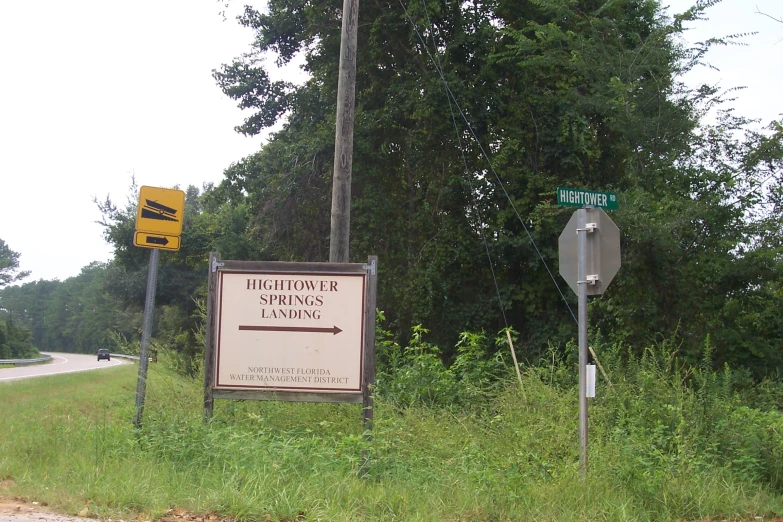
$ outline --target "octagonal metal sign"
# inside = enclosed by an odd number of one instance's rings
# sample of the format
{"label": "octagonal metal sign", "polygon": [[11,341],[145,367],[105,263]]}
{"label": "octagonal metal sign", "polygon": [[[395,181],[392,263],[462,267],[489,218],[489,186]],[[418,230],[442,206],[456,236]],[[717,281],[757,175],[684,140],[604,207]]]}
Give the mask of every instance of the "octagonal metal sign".
{"label": "octagonal metal sign", "polygon": [[[586,284],[587,295],[602,295],[618,271],[621,265],[620,230],[606,213],[601,208],[586,208],[586,224],[595,223],[595,229],[591,232],[579,232],[587,234],[586,276],[597,275],[597,280],[595,284]],[[574,292],[578,294],[578,214],[581,210],[577,210],[573,214],[568,223],[559,237],[559,272]]]}

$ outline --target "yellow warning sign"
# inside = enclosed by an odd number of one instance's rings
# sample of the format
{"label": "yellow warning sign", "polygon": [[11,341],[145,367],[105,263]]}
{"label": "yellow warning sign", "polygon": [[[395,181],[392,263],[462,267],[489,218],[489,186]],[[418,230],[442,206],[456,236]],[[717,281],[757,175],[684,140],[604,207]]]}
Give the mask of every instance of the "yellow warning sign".
{"label": "yellow warning sign", "polygon": [[167,236],[177,236],[181,235],[185,198],[185,193],[181,190],[142,186],[140,190],[136,224],[136,231]]}
{"label": "yellow warning sign", "polygon": [[150,248],[158,248],[158,249],[175,251],[180,248],[180,236],[171,236],[146,232],[139,232],[137,231],[134,236],[134,245],[139,247]]}

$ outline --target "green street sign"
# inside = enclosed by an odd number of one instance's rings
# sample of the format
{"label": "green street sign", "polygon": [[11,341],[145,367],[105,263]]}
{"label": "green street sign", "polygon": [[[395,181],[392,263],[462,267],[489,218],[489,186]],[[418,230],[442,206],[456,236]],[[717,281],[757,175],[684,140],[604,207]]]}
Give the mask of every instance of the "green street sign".
{"label": "green street sign", "polygon": [[595,191],[557,187],[557,203],[561,206],[568,206],[577,207],[590,206],[610,210],[618,210],[618,199],[616,193]]}

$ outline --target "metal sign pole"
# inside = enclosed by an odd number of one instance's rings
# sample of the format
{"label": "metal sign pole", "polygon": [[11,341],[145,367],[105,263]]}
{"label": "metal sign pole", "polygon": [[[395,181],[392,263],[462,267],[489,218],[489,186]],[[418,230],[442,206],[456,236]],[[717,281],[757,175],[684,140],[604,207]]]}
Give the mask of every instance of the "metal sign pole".
{"label": "metal sign pole", "polygon": [[620,267],[620,230],[600,207],[617,209],[617,195],[613,193],[602,193],[591,191],[558,188],[558,204],[571,207],[578,202],[584,206],[573,213],[558,240],[560,273],[578,297],[579,380],[579,414],[580,470],[582,477],[586,477],[588,461],[588,414],[587,391],[588,331],[587,296],[603,294]]}
{"label": "metal sign pole", "polygon": [[208,292],[206,310],[204,365],[204,390],[203,417],[205,422],[212,418],[214,407],[213,389],[214,385],[215,351],[215,313],[216,305],[215,303],[217,291],[216,287],[218,277],[217,270],[219,266],[222,266],[220,254],[215,252],[211,252],[209,257],[208,278]]}
{"label": "metal sign pole", "polygon": [[154,308],[157,274],[159,259],[159,249],[155,248],[151,250],[149,263],[145,305],[141,346],[139,361],[139,368],[136,395],[134,425],[137,429],[141,428],[146,389],[146,384],[149,356],[149,346],[151,334]]}
{"label": "metal sign pole", "polygon": [[[372,439],[374,409],[375,361],[375,339],[378,269],[378,256],[369,256],[366,267],[368,271],[366,296],[367,300],[364,321],[365,330],[363,372],[362,416],[364,440],[369,443]],[[367,449],[363,449],[362,454],[359,476],[362,477],[367,473],[368,455]]]}
{"label": "metal sign pole", "polygon": [[586,477],[587,467],[588,431],[586,384],[586,372],[588,344],[587,339],[587,276],[586,272],[588,231],[587,226],[587,209],[583,208],[577,211],[578,261],[577,277],[578,295],[578,316],[579,366],[579,429],[580,451],[580,470],[582,477]]}

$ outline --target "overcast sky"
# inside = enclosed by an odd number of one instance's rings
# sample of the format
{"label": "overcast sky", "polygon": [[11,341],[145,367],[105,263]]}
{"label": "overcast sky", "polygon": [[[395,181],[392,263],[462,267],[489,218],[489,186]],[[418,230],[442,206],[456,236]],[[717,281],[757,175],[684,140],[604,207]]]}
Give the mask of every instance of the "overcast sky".
{"label": "overcast sky", "polygon": [[[99,212],[91,200],[108,196],[124,204],[133,174],[138,184],[165,187],[220,181],[224,167],[261,148],[262,138],[245,138],[232,130],[242,119],[242,112],[216,87],[210,71],[247,50],[253,34],[233,21],[245,2],[230,2],[226,21],[221,14],[223,3],[215,0],[41,0],[4,2],[0,12],[0,235],[21,257],[22,268],[33,272],[28,280],[72,277],[91,261],[107,261],[112,251],[102,238]],[[710,21],[700,23],[687,37],[693,41],[740,32],[759,32],[744,39],[748,46],[716,49],[709,58],[720,72],[703,69],[690,75],[690,82],[715,82],[726,88],[745,85],[735,105],[740,114],[769,121],[783,114],[783,26],[755,12],[757,8],[778,18],[783,16],[783,3],[779,0],[726,0],[710,10]],[[677,13],[691,5],[691,0],[671,0]]]}

